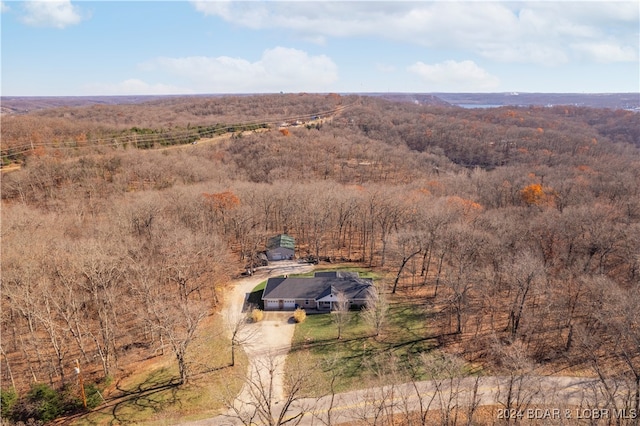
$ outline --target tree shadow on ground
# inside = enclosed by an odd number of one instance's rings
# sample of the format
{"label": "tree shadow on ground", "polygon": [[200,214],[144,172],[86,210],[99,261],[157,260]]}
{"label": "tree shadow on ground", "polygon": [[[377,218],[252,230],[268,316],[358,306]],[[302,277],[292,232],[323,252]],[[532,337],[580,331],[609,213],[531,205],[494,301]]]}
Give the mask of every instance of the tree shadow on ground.
{"label": "tree shadow on ground", "polygon": [[157,374],[152,374],[144,381],[133,388],[129,389],[120,388],[117,384],[116,389],[122,392],[106,405],[113,407],[109,410],[113,418],[109,423],[114,425],[129,424],[135,423],[128,410],[143,411],[150,410],[155,413],[159,412],[168,406],[179,402],[177,395],[181,382],[179,378],[175,377],[167,378],[163,376],[164,370],[159,370]]}
{"label": "tree shadow on ground", "polygon": [[106,399],[104,404],[92,411],[89,416],[83,413],[65,418],[60,424],[69,424],[84,415],[83,423],[91,425],[106,424],[117,425],[136,424],[139,418],[136,414],[141,411],[150,411],[157,413],[171,405],[180,403],[177,393],[181,384],[179,378],[173,377],[168,378],[164,376],[165,370],[161,369],[156,374],[152,374],[144,381],[134,387],[125,389],[118,384],[116,386],[118,393],[112,397]]}
{"label": "tree shadow on ground", "polygon": [[319,348],[323,348],[327,350],[334,348],[336,346],[340,345],[340,346],[354,342],[361,341],[365,341],[371,338],[370,334],[363,336],[348,338],[340,338],[342,339],[332,338],[319,340],[315,340],[307,342],[300,343],[292,345],[291,350],[289,351],[293,352],[310,349]]}

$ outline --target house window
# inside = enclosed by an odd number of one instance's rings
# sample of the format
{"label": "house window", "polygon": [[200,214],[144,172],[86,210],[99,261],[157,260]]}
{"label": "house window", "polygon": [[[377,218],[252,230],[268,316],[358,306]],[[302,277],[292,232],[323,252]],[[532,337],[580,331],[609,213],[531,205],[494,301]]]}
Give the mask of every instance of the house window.
{"label": "house window", "polygon": [[305,300],[305,305],[308,305],[309,304],[309,300]]}

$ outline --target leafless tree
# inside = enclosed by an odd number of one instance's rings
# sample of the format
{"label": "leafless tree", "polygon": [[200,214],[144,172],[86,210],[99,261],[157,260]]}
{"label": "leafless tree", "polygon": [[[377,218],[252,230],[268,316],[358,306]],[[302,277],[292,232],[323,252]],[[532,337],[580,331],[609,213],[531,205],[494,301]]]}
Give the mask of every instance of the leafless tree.
{"label": "leafless tree", "polygon": [[424,249],[422,236],[408,231],[407,233],[398,235],[398,244],[399,244],[402,257],[401,263],[393,285],[391,293],[396,294],[397,286],[403,271],[408,262],[413,258],[423,252]]}
{"label": "leafless tree", "polygon": [[15,390],[16,386],[14,376],[12,372],[11,365],[7,356],[7,354],[2,345],[0,345],[0,354],[2,355],[6,368],[6,372],[8,375],[10,379],[11,384],[11,388]]}
{"label": "leafless tree", "polygon": [[64,385],[66,382],[65,369],[65,360],[70,350],[69,334],[60,321],[57,314],[57,310],[53,307],[48,297],[49,292],[56,292],[53,288],[49,287],[48,289],[41,289],[38,293],[42,298],[38,309],[35,316],[47,335],[50,345],[54,352],[56,361],[56,365],[53,370],[57,372],[60,376],[61,383]]}
{"label": "leafless tree", "polygon": [[340,291],[335,294],[335,301],[332,302],[333,308],[331,315],[332,320],[336,326],[337,332],[337,340],[341,339],[344,328],[351,319],[350,310],[350,302],[348,298],[344,292]]}
{"label": "leafless tree", "polygon": [[464,361],[451,355],[445,354],[425,354],[420,355],[420,366],[425,372],[429,380],[427,382],[414,384],[419,401],[421,424],[426,424],[429,409],[437,409],[440,416],[440,425],[455,425],[460,423],[459,416],[464,412],[467,424],[472,424],[474,415],[479,405],[479,395],[478,391],[479,377],[469,380],[464,371]]}
{"label": "leafless tree", "polygon": [[56,309],[61,320],[64,325],[64,330],[72,336],[86,363],[90,363],[85,342],[87,331],[82,318],[82,307],[85,302],[82,292],[78,292],[78,287],[75,282],[75,273],[72,262],[67,259],[68,254],[58,250],[52,265],[50,262],[50,272],[52,273],[56,291],[50,293],[50,302]]}
{"label": "leafless tree", "polygon": [[379,284],[375,284],[370,287],[368,291],[364,309],[360,313],[362,319],[374,329],[375,337],[378,337],[386,324],[388,317],[389,304],[383,286]]}
{"label": "leafless tree", "polygon": [[393,383],[385,386],[369,386],[357,396],[357,400],[352,401],[356,407],[354,414],[359,423],[372,426],[391,424],[392,419],[390,414],[394,409],[394,395],[396,391],[396,387]]}
{"label": "leafless tree", "polygon": [[407,402],[405,398],[406,394],[404,386],[397,384],[406,381],[405,373],[401,367],[399,358],[392,353],[384,352],[367,359],[363,364],[367,377],[365,389],[356,393],[357,402],[354,414],[358,421],[368,425],[374,425],[395,424],[396,417],[400,418],[403,416],[396,413],[408,407],[401,407],[403,402]]}
{"label": "leafless tree", "polygon": [[[518,341],[508,344],[503,344],[496,340],[493,345],[492,349],[506,375],[506,383],[498,383],[497,396],[497,400],[504,408],[508,412],[523,413],[528,406],[533,402],[535,397],[539,395],[541,391],[539,377],[535,375],[534,369],[535,365],[526,354],[524,346]],[[506,419],[508,424],[513,421],[518,422],[518,418],[512,418],[510,417]]]}
{"label": "leafless tree", "polygon": [[[578,346],[588,359],[599,380],[601,393],[606,398],[606,404],[610,409],[624,412],[634,410],[637,414],[640,404],[640,365],[638,361],[637,350],[640,346],[640,332],[637,326],[640,320],[637,298],[631,296],[628,289],[619,287],[609,279],[602,277],[597,277],[586,284],[592,297],[596,298],[600,308],[590,310],[586,324],[579,328],[577,334]],[[625,368],[612,369],[603,357],[603,353],[620,363]]]}
{"label": "leafless tree", "polygon": [[123,272],[121,261],[112,251],[98,243],[94,242],[82,247],[77,247],[78,251],[83,250],[83,254],[77,253],[81,262],[79,267],[83,278],[82,288],[86,292],[96,316],[98,324],[97,330],[88,332],[94,342],[102,363],[103,371],[106,377],[110,375],[113,361],[117,356],[116,332],[119,320],[118,300],[119,292],[118,284]]}
{"label": "leafless tree", "polygon": [[151,311],[153,322],[153,326],[167,339],[176,358],[179,372],[179,383],[184,384],[188,382],[190,375],[189,364],[187,357],[188,349],[196,336],[197,329],[201,321],[207,316],[209,309],[206,303],[194,300],[182,300],[174,294],[168,294],[164,296],[156,294],[156,298],[151,307]]}
{"label": "leafless tree", "polygon": [[389,237],[393,229],[397,229],[401,224],[404,218],[405,203],[394,190],[393,194],[384,194],[383,199],[376,211],[376,220],[379,224],[381,244],[382,242],[380,266],[384,267],[386,260],[386,256]]}
{"label": "leafless tree", "polygon": [[[181,269],[164,268],[158,271],[144,265],[134,264],[131,271],[135,273],[135,283],[132,287],[144,307],[142,311],[148,324],[154,332],[158,333],[163,350],[165,339],[169,345],[176,359],[179,373],[179,382],[183,384],[188,382],[190,375],[188,352],[190,345],[197,336],[198,327],[203,319],[210,313],[212,303],[199,299],[202,295],[196,290],[207,288],[208,284],[198,279],[197,284],[190,281],[196,281],[196,277],[186,277],[180,273]],[[162,259],[156,259],[162,264]]]}
{"label": "leafless tree", "polygon": [[265,425],[274,426],[279,426],[288,424],[295,425],[299,424],[305,414],[310,411],[312,407],[302,404],[301,397],[308,382],[308,373],[300,365],[288,370],[294,372],[289,376],[284,378],[284,394],[281,400],[276,382],[282,378],[277,377],[279,369],[279,363],[284,362],[282,358],[274,354],[267,355],[254,360],[247,374],[244,378],[244,386],[239,396],[227,394],[223,401],[228,410],[225,416],[239,420],[243,425],[252,425],[258,422]]}
{"label": "leafless tree", "polygon": [[444,281],[448,290],[447,301],[449,308],[455,315],[455,333],[460,334],[463,330],[464,314],[467,310],[469,295],[477,280],[476,270],[483,260],[482,255],[482,249],[486,244],[487,238],[484,232],[472,229],[462,223],[450,229],[451,247],[447,276]]}
{"label": "leafless tree", "polygon": [[230,335],[231,355],[230,367],[235,366],[236,354],[236,350],[240,347],[251,342],[255,337],[257,333],[257,329],[255,325],[250,323],[250,315],[251,309],[248,309],[246,313],[243,313],[230,309],[225,312],[225,325],[226,323]]}
{"label": "leafless tree", "polygon": [[428,425],[429,414],[437,395],[434,388],[428,387],[421,380],[423,373],[428,370],[428,364],[424,363],[426,356],[422,355],[414,359],[410,359],[403,367],[403,378],[404,384],[398,387],[399,408],[403,411],[405,424],[418,424],[422,426]]}
{"label": "leafless tree", "polygon": [[509,300],[510,298],[509,323],[508,328],[513,339],[517,336],[525,308],[529,298],[533,293],[537,291],[540,280],[544,280],[545,271],[542,262],[530,252],[525,252],[515,257],[512,265],[507,266],[507,275],[506,279],[509,285]]}
{"label": "leafless tree", "polygon": [[316,419],[323,424],[329,426],[335,424],[336,420],[339,416],[339,414],[335,415],[333,411],[336,400],[336,383],[338,379],[343,373],[341,358],[336,354],[330,354],[323,358],[321,366],[322,365],[323,370],[330,372],[328,381],[329,389],[329,394],[324,396],[322,399],[328,399],[328,404],[322,406],[322,409],[317,412],[312,410],[311,414],[315,420]]}

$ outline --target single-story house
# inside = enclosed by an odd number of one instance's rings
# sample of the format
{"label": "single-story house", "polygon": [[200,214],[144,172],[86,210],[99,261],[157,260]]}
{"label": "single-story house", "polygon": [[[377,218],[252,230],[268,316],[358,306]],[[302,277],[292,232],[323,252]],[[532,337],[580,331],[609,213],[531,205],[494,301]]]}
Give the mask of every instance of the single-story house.
{"label": "single-story house", "polygon": [[373,283],[371,279],[360,278],[358,272],[333,271],[335,272],[316,272],[313,277],[280,277],[268,279],[262,297],[265,310],[293,310],[299,307],[305,309],[320,310],[333,311],[338,293],[344,293],[348,300],[352,309],[364,306]]}
{"label": "single-story house", "polygon": [[295,241],[293,237],[285,234],[281,234],[270,238],[267,243],[267,248],[266,255],[269,261],[290,260],[294,258],[295,252]]}

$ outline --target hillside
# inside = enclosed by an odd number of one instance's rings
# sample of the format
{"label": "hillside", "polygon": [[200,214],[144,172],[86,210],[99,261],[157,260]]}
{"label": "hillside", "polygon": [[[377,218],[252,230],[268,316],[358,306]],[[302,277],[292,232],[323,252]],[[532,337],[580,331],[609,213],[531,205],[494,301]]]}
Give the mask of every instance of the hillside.
{"label": "hillside", "polygon": [[[166,352],[184,375],[217,369],[221,365],[180,364],[196,355],[188,349],[198,325],[218,308],[229,279],[256,263],[268,237],[285,232],[296,238],[298,255],[374,268],[383,278],[388,293],[419,306],[411,320],[422,324],[437,348],[495,375],[515,371],[588,375],[625,384],[629,407],[639,408],[633,392],[640,391],[640,300],[640,115],[629,111],[570,106],[473,109],[395,101],[368,96],[291,94],[235,97],[170,98],[120,105],[64,106],[17,115],[2,115],[3,160],[21,164],[21,170],[2,174],[2,381],[24,393],[34,380],[58,387],[72,381],[74,360],[81,359],[89,381],[125,377],[134,363],[156,359]],[[198,130],[225,129],[201,139]],[[144,146],[122,140],[145,136]],[[193,139],[176,137],[186,131]],[[229,344],[221,332],[220,345]]]}
{"label": "hillside", "polygon": [[[376,97],[396,102],[409,102],[424,105],[463,105],[471,107],[494,106],[555,106],[564,105],[596,108],[623,109],[631,110],[640,108],[640,96],[636,93],[586,94],[570,93],[451,93],[354,93],[352,95]],[[67,97],[15,97],[1,96],[0,101],[2,108],[2,114],[22,114],[44,109],[64,107],[79,107],[95,105],[120,105],[148,103],[154,101],[180,100],[190,102],[196,102],[203,98],[229,98],[228,95],[207,95],[121,96],[89,96]],[[342,94],[346,96],[351,94]]]}

